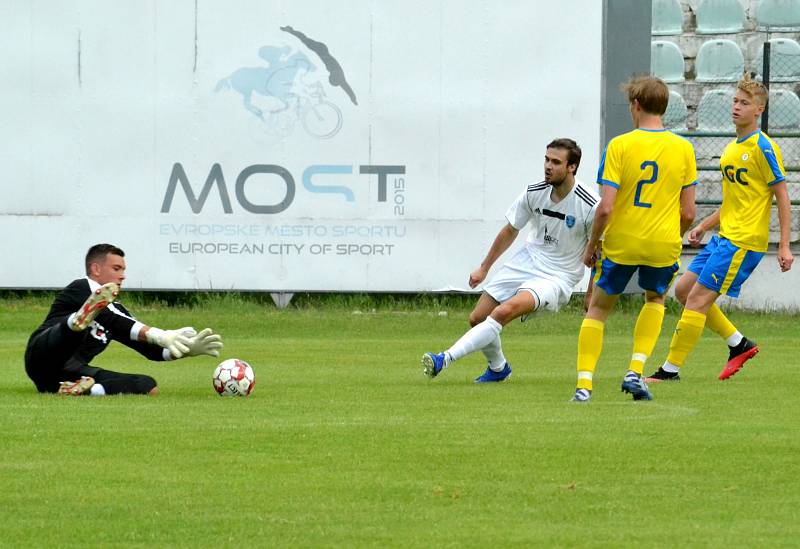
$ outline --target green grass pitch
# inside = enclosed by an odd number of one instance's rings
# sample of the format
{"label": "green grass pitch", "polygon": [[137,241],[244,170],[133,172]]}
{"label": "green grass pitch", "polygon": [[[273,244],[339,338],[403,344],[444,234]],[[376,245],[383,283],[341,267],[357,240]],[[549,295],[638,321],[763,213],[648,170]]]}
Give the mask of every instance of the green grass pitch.
{"label": "green grass pitch", "polygon": [[[515,322],[502,333],[504,349],[515,371],[507,383],[477,387],[471,380],[485,368],[480,354],[461,360],[431,382],[422,375],[419,360],[423,351],[444,349],[465,331],[468,308],[431,306],[382,307],[358,314],[346,303],[281,311],[244,299],[222,299],[171,308],[154,302],[131,306],[143,321],[165,328],[210,326],[224,335],[224,356],[250,360],[258,378],[249,399],[219,398],[210,385],[216,358],[189,359],[173,363],[149,363],[121,345],[112,346],[95,364],[126,371],[150,373],[159,381],[159,397],[62,398],[37,394],[23,372],[22,357],[27,337],[47,312],[47,298],[13,296],[0,301],[0,367],[2,372],[0,466],[0,545],[28,547],[64,546],[213,547],[395,546],[440,547],[618,547],[789,547],[798,544],[800,500],[797,371],[797,316],[732,313],[732,320],[761,346],[761,353],[728,382],[715,379],[728,355],[723,342],[707,331],[677,384],[652,386],[655,401],[635,403],[618,391],[630,351],[635,306],[616,313],[609,321],[591,405],[570,404],[575,378],[575,348],[582,315],[575,307],[558,315],[541,315],[524,324]],[[670,312],[647,373],[664,358],[677,314]]]}

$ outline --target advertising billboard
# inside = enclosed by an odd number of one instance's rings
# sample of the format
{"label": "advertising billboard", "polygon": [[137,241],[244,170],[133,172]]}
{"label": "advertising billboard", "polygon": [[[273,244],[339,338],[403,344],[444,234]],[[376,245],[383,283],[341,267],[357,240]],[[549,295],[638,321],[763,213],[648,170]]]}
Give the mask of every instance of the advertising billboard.
{"label": "advertising billboard", "polygon": [[5,169],[0,206],[0,228],[4,235],[0,288],[56,288],[81,274],[83,253],[94,243],[108,242],[125,249],[129,267],[127,286],[135,288],[297,291],[417,291],[466,289],[469,273],[478,265],[504,221],[505,209],[528,184],[542,181],[545,144],[557,137],[573,137],[585,151],[578,179],[593,182],[600,150],[602,2],[440,1],[231,1],[10,3],[0,9],[6,30],[0,37],[6,51],[0,153]]}

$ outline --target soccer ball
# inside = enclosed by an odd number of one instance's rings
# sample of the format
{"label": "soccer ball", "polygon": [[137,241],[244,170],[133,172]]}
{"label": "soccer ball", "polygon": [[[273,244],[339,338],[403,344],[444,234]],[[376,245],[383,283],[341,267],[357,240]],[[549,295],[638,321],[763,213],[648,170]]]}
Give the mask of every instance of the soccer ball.
{"label": "soccer ball", "polygon": [[245,397],[251,393],[255,384],[255,375],[253,369],[247,362],[237,359],[227,359],[218,365],[215,370],[212,379],[214,388],[220,396],[238,396]]}

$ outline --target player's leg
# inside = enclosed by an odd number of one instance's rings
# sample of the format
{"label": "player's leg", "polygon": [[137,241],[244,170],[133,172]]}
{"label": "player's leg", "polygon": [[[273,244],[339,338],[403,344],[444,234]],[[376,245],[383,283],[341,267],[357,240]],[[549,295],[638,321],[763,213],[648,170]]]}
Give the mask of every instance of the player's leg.
{"label": "player's leg", "polygon": [[[720,275],[715,271],[717,265],[723,263],[719,259],[720,254],[718,237],[714,236],[702,251],[689,266],[686,282],[680,285],[680,293],[683,298],[684,309],[671,341],[669,354],[667,360],[653,376],[666,379],[676,379],[688,353],[694,346],[699,338],[706,321],[706,312],[719,294],[713,290],[721,288],[717,284]],[[692,307],[701,308],[702,312],[695,310],[690,310],[690,302]],[[692,278],[689,273],[696,277],[694,283],[690,285]]]}
{"label": "player's leg", "polygon": [[72,331],[67,324],[67,317],[63,317],[59,322],[33,334],[28,342],[25,354],[25,369],[28,376],[35,384],[39,392],[57,392],[59,385],[58,373],[62,367],[76,351],[84,339],[85,333]]}
{"label": "player's leg", "polygon": [[120,394],[156,395],[158,391],[156,382],[152,377],[138,374],[125,374],[94,368],[93,376],[82,375],[77,380],[61,382],[57,392],[62,395],[73,396],[102,396]]}
{"label": "player's leg", "polygon": [[[483,323],[476,326],[473,330],[479,330],[491,326],[490,331],[497,329],[497,336],[481,348],[489,360],[487,367],[484,373],[474,380],[479,383],[504,381],[512,372],[511,366],[505,358],[500,347],[500,332],[503,327],[515,319],[531,313],[539,307],[539,301],[537,295],[533,290],[521,289],[516,295],[496,307]],[[448,351],[448,353],[459,352],[458,346],[462,343],[469,343],[469,341],[461,341],[467,338],[468,333]],[[488,355],[485,351],[490,345],[500,351],[496,358]]]}
{"label": "player's leg", "polygon": [[688,271],[680,276],[675,286],[675,297],[683,307],[685,305],[689,292],[696,282],[698,274]]}
{"label": "player's leg", "polygon": [[437,353],[428,352],[423,355],[421,362],[424,374],[431,378],[435,377],[452,363],[473,351],[489,346],[491,351],[487,357],[490,362],[497,362],[504,364],[505,360],[500,349],[499,336],[502,326],[489,317],[490,313],[502,302],[513,297],[520,284],[526,280],[528,276],[525,272],[504,266],[492,279],[485,288],[470,316],[470,324],[472,328],[449,349],[445,351]]}
{"label": "player's leg", "polygon": [[[706,323],[709,313],[717,323],[720,319],[712,309],[718,296],[724,294],[734,297],[738,297],[741,286],[762,259],[763,253],[748,251],[739,248],[724,238],[714,237],[709,245],[712,250],[695,284],[687,297],[686,306],[677,327],[670,346],[670,353],[662,369],[669,371],[675,371],[683,365],[688,354],[695,346]],[[726,379],[738,371],[746,361],[758,352],[757,346],[743,337],[740,342],[741,348],[732,349],[728,364],[720,375],[720,379]]]}
{"label": "player's leg", "polygon": [[[714,303],[706,315],[710,320],[713,315],[715,324],[719,325],[721,318],[727,323],[727,331],[730,335],[725,339],[729,349],[729,358],[725,367],[718,376],[720,380],[724,380],[735,374],[744,366],[745,362],[756,355],[759,349],[756,343],[743,336],[724,315]],[[764,254],[760,252],[738,250],[733,256],[730,267],[721,288],[721,293],[733,297],[738,297],[743,284],[749,277],[763,258]],[[733,246],[728,242],[724,242],[723,246]],[[726,332],[718,332],[722,337]]]}
{"label": "player's leg", "polygon": [[[706,316],[706,327],[714,332],[724,339],[729,348],[729,356],[728,365],[737,370],[749,359],[753,357],[759,351],[755,342],[747,339],[727,317],[715,302],[709,309]],[[680,277],[675,289],[675,297],[684,305],[691,289],[697,281],[705,263],[702,251],[690,265],[689,270]],[[647,380],[671,380],[678,379],[677,372],[671,373],[660,369]]]}
{"label": "player's leg", "polygon": [[629,368],[624,377],[621,387],[622,391],[632,394],[634,400],[651,400],[652,396],[645,382],[642,378],[645,363],[652,353],[661,331],[664,315],[664,305],[666,293],[677,275],[679,264],[678,262],[669,267],[639,266],[638,284],[645,292],[645,302],[640,311],[634,331],[633,346]]}
{"label": "player's leg", "polygon": [[82,331],[89,327],[92,322],[101,311],[118,297],[119,293],[119,286],[115,283],[111,282],[101,286],[92,293],[78,311],[70,316],[67,321],[69,328],[75,331]]}
{"label": "player's leg", "polygon": [[[484,291],[480,297],[469,317],[471,328],[458,342],[469,336],[468,340],[476,339],[473,337],[477,333],[485,336],[485,322],[491,311],[500,303],[493,297]],[[443,369],[447,367],[453,362],[472,351],[458,352],[454,356],[445,351],[438,353],[425,353],[422,358],[422,364],[423,372],[430,378],[436,377]],[[498,328],[492,339],[497,339],[499,336],[499,330]],[[476,330],[477,326],[484,326],[484,329],[480,329]],[[487,345],[493,343],[493,341],[488,341]],[[499,348],[499,341],[497,345]]]}
{"label": "player's leg", "polygon": [[[479,350],[483,350],[486,346],[493,345],[495,351],[501,353],[499,339],[504,323],[497,320],[494,312],[499,308],[505,311],[516,305],[512,304],[507,306],[508,302],[516,302],[516,296],[512,297],[501,303],[489,294],[484,293],[470,316],[470,323],[472,327],[448,349],[444,353],[447,365]],[[505,363],[504,356],[502,362],[495,360],[499,364],[492,364],[501,371]],[[492,359],[487,357],[491,363]]]}
{"label": "player's leg", "polygon": [[[569,299],[571,292],[569,288],[565,288],[557,282],[541,276],[534,276],[523,283],[515,295],[501,304],[492,311],[490,318],[496,320],[501,326],[505,326],[514,320],[520,317],[524,322],[531,313],[544,309],[556,313]],[[510,365],[504,358],[503,361],[490,361],[484,373],[474,380],[479,383],[503,381],[510,375],[512,370]],[[497,341],[499,345],[499,334]]]}
{"label": "player's leg", "polygon": [[102,386],[102,394],[108,395],[125,394],[156,395],[158,391],[156,380],[150,376],[139,374],[134,374],[120,373],[102,369],[98,369],[94,374],[95,383]]}
{"label": "player's leg", "polygon": [[[711,238],[711,241],[698,254],[690,264],[687,270],[679,279],[675,288],[675,297],[681,304],[685,306],[689,294],[696,284],[698,279],[717,244],[717,236]],[[653,383],[665,381],[680,381],[679,367],[666,362],[652,374],[646,378],[646,383]]]}
{"label": "player's leg", "polygon": [[577,364],[577,379],[576,390],[572,400],[578,402],[585,402],[590,399],[593,388],[593,377],[602,349],[605,323],[615,304],[637,267],[617,264],[605,257],[596,263],[593,277],[594,287],[587,312],[581,326],[578,341]]}
{"label": "player's leg", "polygon": [[[449,348],[441,354],[442,367],[448,367],[454,362],[476,351],[481,350],[487,346],[494,344],[499,348],[499,336],[505,323],[513,319],[511,316],[513,311],[520,310],[519,315],[524,314],[534,308],[533,296],[525,292],[527,296],[516,295],[505,302],[496,306],[488,316],[481,314],[489,303],[496,300],[485,294],[481,297],[485,300],[475,307],[479,314],[474,314],[470,316],[471,324],[484,316],[484,320],[476,323],[460,338]],[[423,358],[423,367],[428,363],[426,373],[431,370],[431,366],[435,369],[439,360],[438,355],[426,354]],[[497,372],[510,371],[508,364],[504,361],[496,364],[490,363],[489,368]],[[496,320],[494,311],[499,308],[502,312],[501,318],[503,322]]]}
{"label": "player's leg", "polygon": [[[487,361],[488,365],[502,368],[506,361],[502,348],[501,338],[498,333],[498,336],[480,349]],[[484,293],[469,318],[472,327],[486,320],[489,315],[499,304],[494,298]]]}
{"label": "player's leg", "polygon": [[633,345],[629,369],[641,376],[645,363],[651,354],[656,343],[663,324],[665,295],[646,290],[645,295],[645,302],[640,310],[634,330]]}
{"label": "player's leg", "polygon": [[85,396],[83,395],[101,396],[105,394],[102,385],[95,382],[95,375],[102,370],[86,363],[76,360],[74,357],[69,359],[54,377],[58,380],[56,393],[67,396]]}
{"label": "player's leg", "polygon": [[720,294],[702,284],[696,284],[689,293],[686,305],[675,329],[670,345],[668,357],[661,369],[668,372],[677,374],[685,362],[686,358],[696,344],[702,334],[706,321],[706,313]]}

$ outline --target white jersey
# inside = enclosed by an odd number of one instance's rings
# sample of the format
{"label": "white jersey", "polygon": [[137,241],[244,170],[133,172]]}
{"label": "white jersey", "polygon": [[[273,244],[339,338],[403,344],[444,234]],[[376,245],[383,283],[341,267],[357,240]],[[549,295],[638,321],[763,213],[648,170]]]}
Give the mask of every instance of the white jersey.
{"label": "white jersey", "polygon": [[565,283],[570,290],[582,280],[585,271],[582,259],[586,244],[590,235],[596,207],[600,199],[598,192],[576,179],[573,190],[557,204],[550,199],[552,188],[548,183],[543,182],[531,185],[517,198],[506,213],[506,218],[513,227],[520,230],[530,223],[530,229],[526,243],[526,249],[541,275]]}

